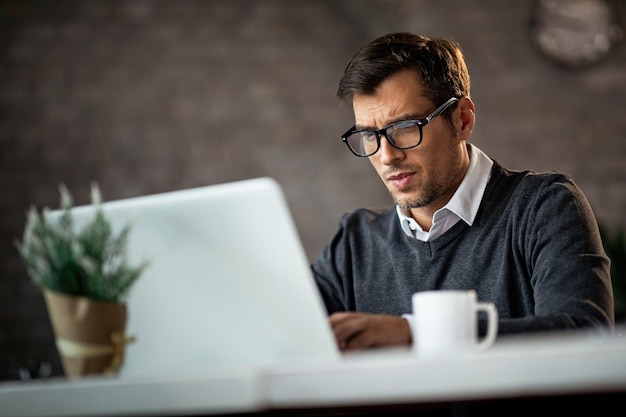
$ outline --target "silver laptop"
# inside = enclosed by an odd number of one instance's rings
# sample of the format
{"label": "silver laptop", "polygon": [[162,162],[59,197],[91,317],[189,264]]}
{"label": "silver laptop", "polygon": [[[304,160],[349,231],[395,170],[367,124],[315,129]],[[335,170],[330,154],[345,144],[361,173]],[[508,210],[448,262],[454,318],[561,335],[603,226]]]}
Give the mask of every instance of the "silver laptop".
{"label": "silver laptop", "polygon": [[[148,260],[149,265],[129,293],[127,335],[136,337],[136,341],[128,346],[119,377],[124,378],[197,373],[236,366],[261,366],[287,360],[339,361],[340,357],[327,321],[326,313],[282,190],[277,182],[268,177],[107,202],[102,205],[116,232],[129,223],[131,228],[128,244],[128,261],[133,266]],[[77,228],[93,216],[93,205],[73,208]]]}

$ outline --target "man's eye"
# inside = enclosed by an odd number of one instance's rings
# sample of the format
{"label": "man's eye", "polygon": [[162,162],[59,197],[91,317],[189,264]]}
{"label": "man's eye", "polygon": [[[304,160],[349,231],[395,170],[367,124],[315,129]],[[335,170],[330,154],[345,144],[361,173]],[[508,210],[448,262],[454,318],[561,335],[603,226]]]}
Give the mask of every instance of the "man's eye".
{"label": "man's eye", "polygon": [[376,136],[374,132],[372,131],[364,131],[359,134],[361,134],[361,138],[363,141],[367,141],[371,142],[372,141],[376,141]]}
{"label": "man's eye", "polygon": [[396,131],[409,131],[414,129],[418,129],[418,126],[416,122],[412,121],[403,121],[405,122],[400,122],[394,125],[393,128]]}

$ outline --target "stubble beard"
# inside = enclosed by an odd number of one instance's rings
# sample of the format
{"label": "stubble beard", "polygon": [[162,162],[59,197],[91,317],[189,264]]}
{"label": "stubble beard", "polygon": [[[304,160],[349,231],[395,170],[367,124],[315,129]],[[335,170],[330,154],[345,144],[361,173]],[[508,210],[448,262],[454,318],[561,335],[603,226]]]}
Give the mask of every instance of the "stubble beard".
{"label": "stubble beard", "polygon": [[[415,209],[425,207],[434,202],[447,192],[449,187],[454,183],[457,172],[448,170],[440,182],[426,184],[420,189],[414,191],[413,195],[408,195],[404,198],[401,192],[395,192],[390,189],[388,190],[395,204],[404,210]],[[456,166],[460,165],[462,156],[458,149],[452,148],[453,158],[456,162]]]}
{"label": "stubble beard", "polygon": [[396,194],[392,192],[389,192],[394,202],[400,209],[405,210],[420,208],[427,206],[436,200],[440,195],[435,187],[431,186],[426,186],[423,190],[416,195],[407,198],[403,198]]}

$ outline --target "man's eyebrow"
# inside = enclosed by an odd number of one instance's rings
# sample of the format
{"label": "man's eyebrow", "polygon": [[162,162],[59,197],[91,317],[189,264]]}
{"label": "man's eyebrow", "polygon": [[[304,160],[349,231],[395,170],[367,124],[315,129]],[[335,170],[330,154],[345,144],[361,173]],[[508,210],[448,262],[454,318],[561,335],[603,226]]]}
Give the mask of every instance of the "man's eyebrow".
{"label": "man's eyebrow", "polygon": [[[426,117],[419,114],[413,114],[408,114],[398,116],[391,119],[387,122],[384,127],[386,127],[394,123],[409,120],[420,120]],[[378,130],[377,128],[363,125],[355,124],[355,130]]]}

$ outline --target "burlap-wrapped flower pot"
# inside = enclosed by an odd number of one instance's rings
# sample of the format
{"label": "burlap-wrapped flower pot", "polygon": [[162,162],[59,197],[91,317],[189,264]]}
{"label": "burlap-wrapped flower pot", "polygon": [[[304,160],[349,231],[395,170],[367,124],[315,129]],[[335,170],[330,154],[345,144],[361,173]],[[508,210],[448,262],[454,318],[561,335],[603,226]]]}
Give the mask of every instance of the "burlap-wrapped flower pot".
{"label": "burlap-wrapped flower pot", "polygon": [[123,363],[125,346],[131,340],[125,337],[125,331],[127,316],[126,304],[122,303],[103,302],[82,297],[70,296],[43,289],[44,298],[47,306],[49,316],[55,335],[55,343],[61,359],[65,377],[74,378],[86,375],[103,374],[117,374]]}

